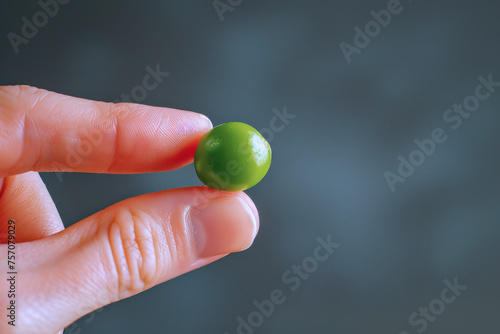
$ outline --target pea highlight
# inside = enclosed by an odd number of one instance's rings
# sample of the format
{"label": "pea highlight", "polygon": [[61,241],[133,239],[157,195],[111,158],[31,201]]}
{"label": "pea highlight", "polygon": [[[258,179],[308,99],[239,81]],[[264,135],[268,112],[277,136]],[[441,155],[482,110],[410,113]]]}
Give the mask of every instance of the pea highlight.
{"label": "pea highlight", "polygon": [[203,136],[196,149],[194,160],[195,171],[200,180],[206,185],[215,189],[229,191],[241,191],[252,187],[263,179],[270,167],[271,161],[271,149],[269,144],[263,136],[254,128],[244,123],[238,122],[229,122],[215,127]]}

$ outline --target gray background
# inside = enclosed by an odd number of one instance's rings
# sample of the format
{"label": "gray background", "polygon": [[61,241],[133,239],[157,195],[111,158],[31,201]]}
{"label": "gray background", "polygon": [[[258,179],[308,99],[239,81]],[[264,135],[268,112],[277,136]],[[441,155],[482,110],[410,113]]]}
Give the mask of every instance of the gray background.
{"label": "gray background", "polygon": [[[231,121],[244,121],[259,129],[268,127],[275,108],[297,115],[272,141],[273,165],[265,180],[247,193],[253,198],[261,214],[261,230],[252,248],[115,304],[77,322],[72,333],[236,333],[237,318],[254,312],[253,301],[266,299],[274,288],[282,289],[288,298],[254,333],[399,333],[404,330],[414,334],[422,327],[409,325],[408,316],[440,296],[446,278],[469,287],[426,328],[425,333],[498,333],[500,304],[499,181],[498,132],[500,93],[495,93],[455,132],[443,120],[444,111],[473,93],[480,75],[500,79],[498,1],[402,1],[404,8],[348,65],[338,45],[343,41],[353,44],[355,26],[362,27],[372,19],[369,11],[387,8],[387,1],[244,1],[220,20],[210,1],[71,1],[15,55],[6,33],[20,33],[22,16],[30,17],[41,8],[33,1],[3,1],[0,6],[0,84],[27,84],[79,97],[112,101],[141,83],[147,66],[158,65],[171,75],[141,103],[196,111],[207,114],[215,124]],[[119,200],[156,190],[200,184],[191,165],[175,172],[140,175],[63,174],[61,183],[53,173],[42,174],[67,226]],[[434,128],[443,128],[449,138],[392,194],[382,173],[397,170],[399,154],[407,157],[415,148],[414,140],[428,138]],[[293,292],[280,278],[284,272],[313,254],[316,238],[330,236],[342,246]]]}

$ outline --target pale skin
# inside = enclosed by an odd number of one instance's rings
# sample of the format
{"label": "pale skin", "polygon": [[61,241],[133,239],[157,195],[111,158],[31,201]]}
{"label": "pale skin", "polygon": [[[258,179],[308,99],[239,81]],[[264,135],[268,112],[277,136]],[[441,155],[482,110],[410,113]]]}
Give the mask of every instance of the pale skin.
{"label": "pale skin", "polygon": [[[62,333],[63,328],[85,315],[108,304],[124,299],[221,258],[230,253],[244,250],[252,244],[259,227],[258,211],[250,198],[242,192],[223,192],[204,187],[177,188],[143,195],[119,202],[65,229],[57,210],[38,172],[63,171],[124,174],[169,171],[193,162],[194,150],[202,135],[212,128],[210,120],[201,114],[185,111],[127,103],[112,104],[71,97],[28,86],[0,86],[0,272],[4,278],[9,270],[7,262],[8,222],[15,221],[16,308],[15,327],[8,325],[5,311],[1,312],[0,333]],[[12,301],[7,296],[10,285],[3,277],[0,282],[0,310],[6,310]]]}

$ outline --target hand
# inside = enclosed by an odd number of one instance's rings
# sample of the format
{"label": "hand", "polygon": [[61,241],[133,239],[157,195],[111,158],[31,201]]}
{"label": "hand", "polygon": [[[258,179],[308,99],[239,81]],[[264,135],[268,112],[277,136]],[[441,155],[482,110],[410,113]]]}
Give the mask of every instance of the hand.
{"label": "hand", "polygon": [[136,173],[157,172],[175,169],[192,162],[196,146],[202,135],[213,126],[209,119],[198,113],[126,103],[113,104],[74,98],[27,86],[0,86],[0,230],[1,273],[3,277],[10,271],[7,261],[8,236],[14,232],[9,226],[15,225],[15,256],[15,327],[8,325],[5,313],[12,300],[6,296],[11,284],[4,278],[0,280],[1,333],[56,333],[80,317],[103,306],[134,295],[177,276],[210,263],[232,252],[244,250],[252,244],[259,227],[258,212],[249,197],[243,193],[222,192],[205,187],[180,188],[142,195],[119,202],[65,229],[54,204],[37,171],[72,171],[96,173]]}

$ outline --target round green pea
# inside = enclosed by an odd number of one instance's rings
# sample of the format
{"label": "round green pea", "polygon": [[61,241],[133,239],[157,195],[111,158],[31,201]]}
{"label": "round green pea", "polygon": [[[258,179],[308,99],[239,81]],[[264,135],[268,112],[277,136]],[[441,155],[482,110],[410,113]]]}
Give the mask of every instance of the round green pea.
{"label": "round green pea", "polygon": [[261,134],[254,128],[244,123],[236,122],[230,122],[215,127],[203,136],[196,149],[194,160],[194,164],[196,172],[200,180],[209,187],[220,190],[231,191],[239,191],[247,189],[257,184],[265,175],[270,168],[271,160],[271,149],[269,144]]}

